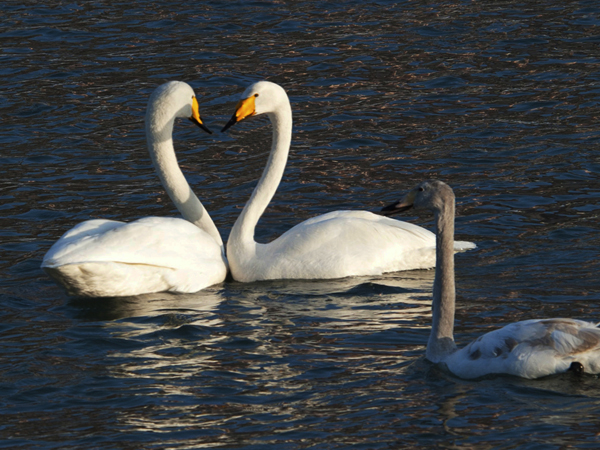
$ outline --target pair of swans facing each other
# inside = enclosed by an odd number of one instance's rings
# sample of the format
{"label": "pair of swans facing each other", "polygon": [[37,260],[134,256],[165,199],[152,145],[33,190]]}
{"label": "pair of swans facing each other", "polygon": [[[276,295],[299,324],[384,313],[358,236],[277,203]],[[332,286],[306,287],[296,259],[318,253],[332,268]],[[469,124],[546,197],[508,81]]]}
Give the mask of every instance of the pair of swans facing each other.
{"label": "pair of swans facing each other", "polygon": [[[336,211],[304,221],[267,245],[254,241],[255,226],[274,195],[283,175],[291,143],[292,117],[290,102],[283,88],[273,83],[264,81],[252,84],[244,93],[231,120],[223,130],[249,116],[267,114],[273,124],[273,141],[268,163],[251,197],[234,226],[227,244],[227,259],[221,237],[211,218],[191,189],[177,163],[172,138],[173,125],[176,118],[188,118],[208,132],[201,120],[195,95],[191,87],[183,82],[169,82],[159,87],[150,97],[146,115],[146,133],[150,155],[163,186],[184,219],[150,217],[127,223],[100,219],[83,222],[64,234],[45,255],[42,267],[72,295],[87,297],[129,296],[161,291],[180,292],[194,292],[225,280],[229,266],[233,279],[244,282],[275,279],[328,279],[434,267],[435,261],[435,235],[424,228],[364,211]],[[471,242],[456,242],[456,250],[464,250],[476,247]]]}
{"label": "pair of swans facing each other", "polygon": [[436,233],[436,260],[432,307],[432,327],[426,350],[426,358],[432,362],[441,364],[456,376],[467,379],[479,378],[486,375],[505,374],[531,379],[572,371],[600,374],[600,331],[598,324],[566,318],[528,320],[514,323],[485,334],[461,349],[457,349],[453,336],[455,304],[454,250],[453,246],[455,205],[454,193],[448,185],[440,181],[427,181],[418,186],[400,201],[383,208],[382,213],[390,215],[411,208],[428,210],[434,213]]}

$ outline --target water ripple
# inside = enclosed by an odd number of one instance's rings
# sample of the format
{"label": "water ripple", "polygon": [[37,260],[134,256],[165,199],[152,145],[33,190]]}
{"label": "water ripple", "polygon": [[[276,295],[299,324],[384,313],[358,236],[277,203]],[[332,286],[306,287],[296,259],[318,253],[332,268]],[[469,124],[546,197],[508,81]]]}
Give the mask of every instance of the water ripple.
{"label": "water ripple", "polygon": [[[0,82],[0,159],[5,175],[0,182],[0,317],[0,404],[3,412],[0,439],[6,448],[163,448],[441,447],[596,446],[597,377],[565,375],[531,382],[501,376],[469,383],[454,378],[422,358],[429,333],[432,271],[329,281],[280,281],[245,284],[230,281],[191,296],[163,294],[96,301],[69,298],[38,268],[45,251],[67,229],[88,218],[131,220],[148,215],[177,216],[153,171],[146,149],[143,120],[147,97],[157,85],[172,78],[187,81],[196,89],[208,126],[218,129],[231,115],[241,92],[252,80],[269,79],[286,87],[294,112],[294,139],[284,180],[256,230],[258,241],[268,242],[303,219],[337,209],[378,210],[424,178],[442,178],[454,187],[457,197],[457,238],[477,242],[478,250],[457,256],[457,341],[461,345],[501,324],[542,316],[565,316],[598,320],[598,214],[600,199],[597,116],[600,98],[597,44],[600,8],[593,2],[550,2],[544,5],[508,2],[378,2],[182,2],[3,5]],[[201,135],[183,122],[176,124],[174,141],[182,168],[226,238],[266,161],[271,129],[266,120],[255,120],[228,134]],[[404,216],[407,220],[432,228],[431,217]]]}

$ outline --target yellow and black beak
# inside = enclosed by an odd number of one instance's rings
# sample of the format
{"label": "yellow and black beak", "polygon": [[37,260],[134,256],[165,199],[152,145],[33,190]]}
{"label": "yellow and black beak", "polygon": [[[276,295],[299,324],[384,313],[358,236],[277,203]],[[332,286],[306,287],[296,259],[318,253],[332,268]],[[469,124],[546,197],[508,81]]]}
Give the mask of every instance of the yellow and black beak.
{"label": "yellow and black beak", "polygon": [[248,117],[252,116],[256,114],[255,107],[255,95],[247,98],[240,101],[236,106],[235,112],[227,124],[223,128],[221,131],[224,132],[233,125],[242,120]]}
{"label": "yellow and black beak", "polygon": [[193,97],[192,102],[192,116],[188,118],[192,122],[198,126],[203,130],[210,134],[212,134],[212,130],[211,132],[203,123],[199,113],[199,105],[197,100],[196,97]]}
{"label": "yellow and black beak", "polygon": [[416,190],[411,190],[402,200],[398,201],[386,206],[381,210],[380,214],[386,216],[390,216],[394,214],[403,212],[408,210],[413,207],[417,192]]}

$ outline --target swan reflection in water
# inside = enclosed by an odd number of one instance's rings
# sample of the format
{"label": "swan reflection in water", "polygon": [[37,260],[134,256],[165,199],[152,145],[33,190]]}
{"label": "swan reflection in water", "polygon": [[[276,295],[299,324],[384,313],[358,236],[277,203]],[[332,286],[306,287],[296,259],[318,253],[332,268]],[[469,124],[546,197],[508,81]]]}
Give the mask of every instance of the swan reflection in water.
{"label": "swan reflection in water", "polygon": [[188,294],[155,293],[132,296],[96,299],[92,298],[69,298],[69,305],[77,309],[77,317],[84,320],[103,321],[117,321],[115,322],[107,322],[105,326],[113,326],[128,323],[128,318],[132,321],[149,320],[153,318],[171,314],[190,314],[202,316],[212,315],[217,309],[223,298],[218,288],[209,288],[201,292]]}
{"label": "swan reflection in water", "polygon": [[274,322],[285,323],[292,327],[296,323],[312,320],[312,327],[327,329],[347,328],[358,331],[397,329],[400,325],[420,328],[420,323],[415,321],[415,316],[430,315],[430,301],[428,297],[433,281],[434,271],[421,270],[396,274],[385,274],[378,277],[357,277],[329,280],[308,281],[302,280],[274,280],[255,283],[256,289],[246,289],[246,285],[239,284],[240,288],[236,293],[240,303],[255,308],[259,307],[262,315]]}
{"label": "swan reflection in water", "polygon": [[129,299],[113,310],[114,321],[106,324],[114,336],[126,340],[123,346],[109,355],[113,360],[109,370],[112,377],[126,380],[129,385],[139,386],[132,395],[162,398],[149,409],[141,410],[134,408],[123,410],[119,418],[124,427],[165,432],[196,425],[200,419],[205,427],[212,428],[250,413],[257,408],[266,413],[294,415],[298,401],[306,406],[322,402],[329,393],[310,388],[326,377],[336,388],[347,389],[369,376],[395,376],[415,360],[414,354],[422,353],[430,320],[430,301],[428,297],[433,279],[433,271],[414,271],[403,275],[318,281],[284,280],[253,283],[227,283],[227,290],[209,289],[196,294],[182,295],[155,295]]}

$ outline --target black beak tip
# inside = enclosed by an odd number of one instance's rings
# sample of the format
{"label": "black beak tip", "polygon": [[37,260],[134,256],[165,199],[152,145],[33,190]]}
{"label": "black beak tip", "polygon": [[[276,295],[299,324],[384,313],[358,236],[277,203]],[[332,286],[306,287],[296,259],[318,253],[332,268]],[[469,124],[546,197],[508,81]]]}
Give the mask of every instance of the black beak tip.
{"label": "black beak tip", "polygon": [[234,116],[233,116],[226,125],[222,128],[221,132],[225,132],[227,130],[236,123],[237,123],[237,118]]}
{"label": "black beak tip", "polygon": [[203,130],[209,134],[212,134],[212,131],[205,126],[204,124],[200,123],[193,118],[190,117],[189,120]]}
{"label": "black beak tip", "polygon": [[412,205],[402,205],[401,202],[396,202],[382,208],[380,212],[381,215],[385,216],[389,216],[406,211],[410,209],[411,209]]}
{"label": "black beak tip", "polygon": [[392,207],[396,205],[390,205],[386,206],[380,210],[379,214],[383,216],[389,216],[393,214],[395,210],[395,209]]}

